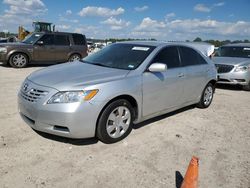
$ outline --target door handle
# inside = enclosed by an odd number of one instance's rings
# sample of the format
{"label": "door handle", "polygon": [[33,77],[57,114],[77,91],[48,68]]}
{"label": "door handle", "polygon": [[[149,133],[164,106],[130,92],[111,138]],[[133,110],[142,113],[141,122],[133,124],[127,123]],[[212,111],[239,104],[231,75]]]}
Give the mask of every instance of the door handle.
{"label": "door handle", "polygon": [[180,78],[184,77],[184,73],[179,73],[178,76]]}

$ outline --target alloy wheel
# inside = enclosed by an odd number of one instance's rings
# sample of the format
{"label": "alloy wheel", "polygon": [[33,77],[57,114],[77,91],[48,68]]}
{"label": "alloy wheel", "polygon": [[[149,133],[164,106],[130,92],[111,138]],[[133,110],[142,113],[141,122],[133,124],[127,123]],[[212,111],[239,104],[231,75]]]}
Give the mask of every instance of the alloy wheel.
{"label": "alloy wheel", "polygon": [[27,61],[27,58],[22,54],[18,54],[14,55],[14,56],[12,60],[13,64],[17,67],[24,67],[22,66],[26,65]]}
{"label": "alloy wheel", "polygon": [[213,97],[213,88],[210,86],[209,86],[205,89],[204,96],[204,103],[207,107],[211,102]]}

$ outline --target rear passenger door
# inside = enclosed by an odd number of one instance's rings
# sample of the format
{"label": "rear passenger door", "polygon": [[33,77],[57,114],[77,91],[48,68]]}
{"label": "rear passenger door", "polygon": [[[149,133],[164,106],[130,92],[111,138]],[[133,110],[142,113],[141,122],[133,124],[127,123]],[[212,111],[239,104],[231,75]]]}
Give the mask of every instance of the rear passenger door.
{"label": "rear passenger door", "polygon": [[143,73],[143,115],[144,117],[159,113],[160,112],[180,105],[184,102],[181,97],[183,92],[183,81],[185,78],[185,68],[180,67],[180,60],[178,51],[177,47],[173,46],[168,46],[161,50],[154,58],[151,63],[163,63],[167,65],[167,71],[163,72],[151,72],[147,70]]}
{"label": "rear passenger door", "polygon": [[68,56],[70,52],[70,42],[69,35],[63,34],[56,34],[54,39],[55,41],[55,49],[56,61],[62,62],[67,61],[69,57]]}
{"label": "rear passenger door", "polygon": [[207,78],[207,73],[209,70],[209,66],[207,63],[199,53],[195,50],[191,48],[182,46],[178,48],[180,49],[181,61],[182,66],[186,68],[186,77],[184,87],[184,93],[183,97],[186,97],[185,101],[190,102],[196,100],[199,98],[206,84]]}

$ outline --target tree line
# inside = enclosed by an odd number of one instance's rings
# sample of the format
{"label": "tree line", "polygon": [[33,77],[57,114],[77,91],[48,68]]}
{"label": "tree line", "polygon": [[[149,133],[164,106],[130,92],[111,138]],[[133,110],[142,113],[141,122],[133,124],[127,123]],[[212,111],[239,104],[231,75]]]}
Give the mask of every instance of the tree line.
{"label": "tree line", "polygon": [[[247,39],[243,40],[232,40],[234,41],[228,40],[221,40],[223,41],[215,40],[204,40],[204,41],[199,37],[196,38],[192,41],[195,42],[206,42],[212,44],[217,47],[227,44],[234,43],[250,43],[250,40]],[[188,40],[187,42],[189,42]]]}

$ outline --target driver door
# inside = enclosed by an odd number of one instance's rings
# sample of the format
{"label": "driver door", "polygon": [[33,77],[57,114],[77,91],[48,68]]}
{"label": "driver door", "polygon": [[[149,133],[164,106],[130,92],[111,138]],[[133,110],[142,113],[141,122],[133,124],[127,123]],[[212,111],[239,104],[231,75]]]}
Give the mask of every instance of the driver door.
{"label": "driver door", "polygon": [[161,50],[155,57],[151,63],[159,62],[157,63],[163,63],[167,65],[167,71],[163,72],[153,72],[147,71],[143,73],[143,117],[144,117],[159,113],[164,110],[165,110],[181,105],[183,101],[182,101],[181,97],[183,93],[183,81],[185,78],[185,68],[180,66],[180,62],[179,53],[177,47],[171,46],[172,47],[167,47]]}
{"label": "driver door", "polygon": [[54,35],[52,34],[45,34],[38,40],[34,46],[33,56],[33,60],[35,61],[44,62],[51,62],[55,61],[56,57],[54,41]]}

